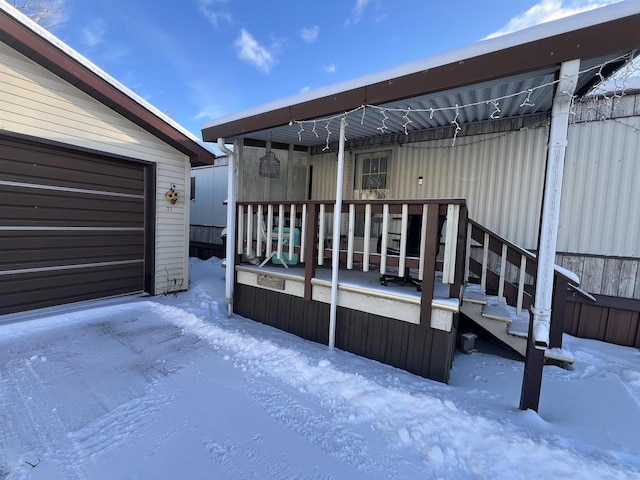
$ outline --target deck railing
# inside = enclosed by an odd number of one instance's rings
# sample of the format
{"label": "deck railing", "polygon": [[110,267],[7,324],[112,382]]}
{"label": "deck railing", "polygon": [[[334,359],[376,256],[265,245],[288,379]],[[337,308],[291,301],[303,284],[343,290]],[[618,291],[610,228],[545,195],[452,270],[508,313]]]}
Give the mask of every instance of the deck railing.
{"label": "deck railing", "polygon": [[[521,314],[523,309],[531,309],[537,270],[537,258],[535,254],[512,243],[470,219],[467,225],[467,256],[465,266],[465,283],[471,275],[478,279],[485,292],[493,292],[506,303],[516,308],[517,315]],[[550,347],[561,347],[566,298],[568,286],[579,286],[576,280],[557,268],[555,272],[550,339]]]}
{"label": "deck railing", "polygon": [[[342,202],[340,236],[332,232],[335,203],[330,201],[284,202],[238,202],[237,243],[237,262],[265,263],[270,260],[286,268],[297,263],[305,264],[305,299],[310,300],[312,291],[311,279],[315,277],[317,267],[325,265],[332,256],[332,242],[340,242],[340,269],[367,271],[376,270],[383,276],[393,266],[401,277],[407,268],[417,271],[417,278],[422,284],[421,303],[428,318],[433,294],[436,265],[442,269],[442,282],[449,285],[449,297],[458,298],[464,275],[467,222],[467,209],[463,199],[432,199],[427,200],[359,200]],[[408,224],[412,215],[420,216],[419,250],[407,248],[413,239],[409,237]],[[441,240],[441,234],[444,248],[439,248]]]}

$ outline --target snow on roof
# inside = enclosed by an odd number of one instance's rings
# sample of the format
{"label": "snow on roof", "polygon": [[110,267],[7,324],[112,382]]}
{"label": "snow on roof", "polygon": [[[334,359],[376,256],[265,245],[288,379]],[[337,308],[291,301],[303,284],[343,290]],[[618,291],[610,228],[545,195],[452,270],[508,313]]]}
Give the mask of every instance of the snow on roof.
{"label": "snow on roof", "polygon": [[216,118],[205,124],[204,129],[298,104],[381,82],[389,81],[395,78],[466,60],[466,59],[479,56],[558,35],[640,13],[640,1],[627,1],[614,4],[532,27],[499,37],[479,41],[459,48],[407,63],[379,72],[365,75],[354,79],[331,85],[270,102],[260,106]]}
{"label": "snow on roof", "polygon": [[5,1],[0,1],[0,9],[20,23],[82,65],[88,69],[97,76],[111,85],[133,100],[144,108],[179,132],[190,140],[202,146],[207,146],[201,140],[175,121],[138,95],[64,42],[47,30],[42,27]]}

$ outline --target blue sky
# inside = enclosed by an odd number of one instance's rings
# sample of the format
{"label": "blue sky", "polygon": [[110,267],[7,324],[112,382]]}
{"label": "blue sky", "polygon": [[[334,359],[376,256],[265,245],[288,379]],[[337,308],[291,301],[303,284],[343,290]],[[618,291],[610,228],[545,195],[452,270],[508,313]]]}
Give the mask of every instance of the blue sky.
{"label": "blue sky", "polygon": [[57,0],[65,6],[62,22],[50,29],[54,34],[199,137],[201,127],[211,119],[305,91],[343,81],[462,46],[482,39],[613,2],[608,0],[386,0]]}

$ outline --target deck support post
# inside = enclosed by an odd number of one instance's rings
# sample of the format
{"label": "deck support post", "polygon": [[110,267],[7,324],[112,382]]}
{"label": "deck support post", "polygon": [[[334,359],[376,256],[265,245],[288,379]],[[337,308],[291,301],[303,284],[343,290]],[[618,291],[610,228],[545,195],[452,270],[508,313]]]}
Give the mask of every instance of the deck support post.
{"label": "deck support post", "polygon": [[332,243],[332,269],[329,335],[328,345],[331,350],[335,347],[335,339],[337,308],[338,278],[340,251],[340,230],[343,194],[344,162],[344,149],[345,139],[346,121],[343,116],[340,121],[340,129],[336,186],[336,196],[333,220]]}
{"label": "deck support post", "polygon": [[228,308],[228,317],[231,317],[233,313],[233,293],[235,274],[236,220],[236,157],[235,152],[226,148],[224,138],[218,138],[217,143],[221,151],[226,154],[228,158],[227,179],[227,221],[226,228],[227,232],[226,251],[225,290],[225,298]]}
{"label": "deck support post", "polygon": [[544,350],[549,346],[549,340],[554,278],[556,246],[559,222],[561,196],[565,155],[567,144],[567,134],[570,111],[579,73],[580,58],[561,63],[558,85],[554,95],[549,140],[538,253],[538,264],[536,277],[534,306],[532,306],[533,320],[529,330],[527,353],[520,405],[520,409],[532,409],[537,411],[542,379],[542,366],[544,362],[544,351],[539,353],[534,352],[535,347]]}

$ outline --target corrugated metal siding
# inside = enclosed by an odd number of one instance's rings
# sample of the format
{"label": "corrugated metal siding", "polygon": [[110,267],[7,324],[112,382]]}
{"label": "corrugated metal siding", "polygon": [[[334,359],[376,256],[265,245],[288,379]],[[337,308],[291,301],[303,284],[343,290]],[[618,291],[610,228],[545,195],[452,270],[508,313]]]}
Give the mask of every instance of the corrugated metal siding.
{"label": "corrugated metal siding", "polygon": [[[451,139],[417,143],[393,148],[389,167],[388,182],[391,198],[466,198],[470,217],[513,242],[526,248],[536,248],[546,159],[546,147],[548,139],[548,127],[541,127],[514,132],[471,136],[458,139],[453,148]],[[314,171],[313,199],[329,199],[334,197],[336,172],[336,153],[312,156]],[[349,184],[345,180],[345,198],[350,198]],[[354,163],[347,161],[346,168],[353,168]],[[423,180],[422,184],[417,183],[420,176]],[[353,157],[361,152],[353,152]]]}
{"label": "corrugated metal siding", "polygon": [[315,200],[327,200],[335,198],[335,189],[337,169],[337,155],[334,153],[329,153],[325,154],[311,156],[311,163],[313,167],[313,174],[311,198]]}
{"label": "corrugated metal siding", "polygon": [[[390,187],[392,196],[396,198],[439,198],[458,197],[467,199],[470,217],[495,232],[526,248],[536,247],[542,193],[548,129],[544,127],[516,132],[473,136],[458,139],[453,148],[451,139],[422,143],[396,148],[390,169]],[[418,182],[419,177],[423,178],[422,186]]]}
{"label": "corrugated metal siding", "polygon": [[[157,207],[156,244],[156,289],[158,293],[177,288],[186,288],[188,275],[188,232],[189,158],[163,142],[143,129],[15,51],[5,44],[0,43],[0,128],[6,131],[18,133],[152,162],[157,164],[156,203]],[[171,206],[163,196],[173,184],[182,197],[176,205]]]}
{"label": "corrugated metal siding", "polygon": [[[613,120],[606,120],[572,125],[569,130],[568,145],[565,166],[558,244],[558,251],[589,254],[635,257],[640,257],[640,216],[637,211],[640,204],[640,188],[638,184],[640,177],[640,140],[636,130]],[[640,116],[624,118],[624,124],[640,126]]]}
{"label": "corrugated metal siding", "polygon": [[196,180],[195,199],[191,201],[190,222],[191,225],[215,226],[226,226],[226,206],[222,204],[226,200],[227,194],[227,166],[221,166],[219,167],[203,167],[192,169],[191,174]]}

